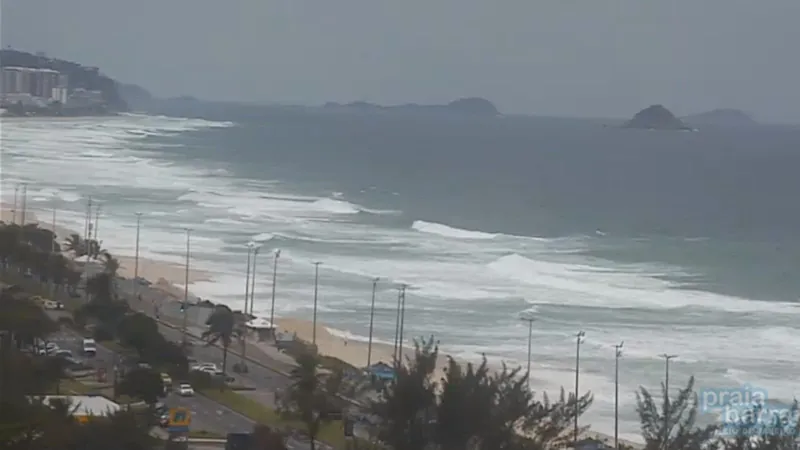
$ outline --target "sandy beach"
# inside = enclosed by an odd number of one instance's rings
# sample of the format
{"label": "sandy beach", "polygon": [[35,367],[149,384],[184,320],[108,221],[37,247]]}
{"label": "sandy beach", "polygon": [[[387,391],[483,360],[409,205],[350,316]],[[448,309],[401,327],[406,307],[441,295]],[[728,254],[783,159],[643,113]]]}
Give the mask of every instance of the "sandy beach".
{"label": "sandy beach", "polygon": [[[153,287],[166,293],[165,300],[183,301],[186,271],[183,265],[139,257],[138,276],[151,281]],[[368,343],[339,336],[336,332],[332,332],[325,324],[317,322],[316,334],[317,346],[321,354],[337,358],[356,367],[361,368],[367,366]],[[310,320],[277,316],[275,321],[279,332],[294,334],[301,340],[312,342],[313,324]],[[25,223],[35,223],[45,229],[55,229],[59,243],[64,242],[65,238],[76,232],[57,224],[53,227],[52,221],[39,221],[35,212],[27,211],[25,217]],[[373,342],[371,363],[383,362],[389,364],[393,361],[393,345]],[[118,256],[111,254],[121,263],[117,275],[130,279],[134,278],[135,266],[135,258],[131,256]],[[15,215],[12,206],[7,204],[0,204],[0,220],[6,223],[21,223],[21,214],[18,210]],[[213,274],[192,268],[189,274],[189,288],[192,283],[213,280]],[[448,355],[440,352],[436,369],[433,376],[436,381],[444,377],[444,369],[448,363]],[[613,438],[596,432],[586,431],[586,436],[609,442]],[[413,357],[414,346],[404,345],[403,358]],[[271,353],[275,352],[274,347],[268,343],[251,340],[249,344],[261,347],[272,347]],[[489,361],[490,365],[496,369],[500,369],[502,361]],[[620,440],[626,444],[631,445],[635,448],[640,448],[641,444]],[[407,342],[418,336],[407,336]],[[197,299],[190,291],[190,299]]]}

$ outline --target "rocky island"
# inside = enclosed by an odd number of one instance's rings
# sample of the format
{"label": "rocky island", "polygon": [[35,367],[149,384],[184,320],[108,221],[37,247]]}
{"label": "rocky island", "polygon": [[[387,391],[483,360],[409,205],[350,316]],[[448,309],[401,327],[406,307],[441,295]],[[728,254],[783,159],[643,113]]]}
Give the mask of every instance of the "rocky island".
{"label": "rocky island", "polygon": [[102,115],[128,111],[129,107],[120,92],[120,84],[111,78],[101,73],[97,67],[85,66],[74,62],[48,57],[42,53],[34,54],[11,49],[2,49],[0,53],[0,64],[2,77],[0,105],[5,115],[20,116],[75,116]]}
{"label": "rocky island", "polygon": [[372,113],[377,112],[384,113],[388,112],[393,113],[419,113],[456,114],[472,116],[491,117],[496,117],[500,114],[496,107],[489,101],[482,98],[473,97],[471,98],[464,98],[453,101],[445,105],[428,105],[410,104],[391,106],[384,106],[366,102],[355,102],[344,104],[329,102],[322,107],[327,110],[351,112],[365,112]]}
{"label": "rocky island", "polygon": [[758,122],[746,113],[736,109],[723,108],[721,109],[715,109],[711,111],[695,114],[684,117],[683,121],[694,126],[705,127],[745,127],[758,125]]}
{"label": "rocky island", "polygon": [[692,128],[673,115],[668,109],[661,105],[652,105],[638,113],[629,121],[622,126],[625,128],[647,129],[654,130],[687,130],[691,132]]}

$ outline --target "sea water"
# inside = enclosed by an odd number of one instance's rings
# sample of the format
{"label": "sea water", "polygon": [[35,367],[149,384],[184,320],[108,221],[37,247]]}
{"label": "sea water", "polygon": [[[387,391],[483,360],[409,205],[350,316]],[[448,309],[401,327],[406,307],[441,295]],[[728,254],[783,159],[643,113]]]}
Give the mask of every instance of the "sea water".
{"label": "sea water", "polygon": [[657,392],[665,371],[661,353],[679,354],[670,367],[673,390],[695,375],[701,388],[752,383],[769,390],[772,398],[791,399],[798,391],[793,381],[800,364],[799,307],[800,218],[795,197],[800,190],[800,130],[782,127],[704,130],[696,133],[665,133],[605,128],[591,121],[521,117],[482,119],[335,114],[274,108],[206,111],[199,118],[135,115],[101,118],[53,119],[4,119],[2,142],[2,200],[10,205],[15,183],[28,182],[28,207],[46,218],[55,206],[60,224],[82,231],[87,197],[102,205],[98,235],[112,253],[132,256],[135,244],[135,212],[142,212],[141,256],[182,264],[185,228],[192,228],[192,265],[213,272],[213,280],[191,286],[197,295],[238,308],[243,304],[247,241],[263,241],[256,287],[255,313],[269,314],[272,249],[282,249],[278,270],[277,314],[309,319],[313,304],[313,261],[320,261],[319,320],[351,340],[366,339],[372,277],[380,277],[375,323],[377,339],[390,343],[393,337],[397,284],[408,283],[406,326],[408,339],[435,334],[445,352],[472,361],[484,354],[492,361],[524,366],[527,356],[527,324],[517,318],[525,311],[535,314],[532,351],[533,389],[556,394],[560,386],[573,389],[576,331],[587,332],[581,351],[581,389],[595,393],[595,404],[582,420],[600,432],[613,430],[614,344],[625,341],[621,368],[621,430],[626,438],[638,435],[634,392],[640,385]]}

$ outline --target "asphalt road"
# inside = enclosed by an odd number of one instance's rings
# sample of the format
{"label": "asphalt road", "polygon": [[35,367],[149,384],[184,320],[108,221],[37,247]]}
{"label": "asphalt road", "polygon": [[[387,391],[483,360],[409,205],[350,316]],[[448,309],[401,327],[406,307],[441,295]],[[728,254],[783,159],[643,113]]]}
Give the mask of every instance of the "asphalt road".
{"label": "asphalt road", "polygon": [[[253,428],[254,422],[248,418],[232,410],[201,395],[184,397],[172,392],[162,401],[168,407],[183,407],[189,409],[192,413],[192,422],[190,428],[196,430],[205,430],[223,436],[233,432],[250,432]],[[82,356],[82,337],[72,330],[65,330],[56,333],[49,339],[56,343],[60,348],[70,350],[76,358],[95,368],[105,368],[110,382],[115,362],[119,360],[119,356],[107,348],[101,345],[97,345],[97,354],[92,358]],[[195,348],[201,356],[209,356],[204,361],[213,362],[221,364],[221,351],[213,347],[206,347],[198,342]],[[310,450],[310,444],[290,437],[286,446],[291,450]],[[247,378],[255,381],[260,371],[269,371],[260,367],[252,371]],[[192,444],[191,448],[220,448],[219,445]],[[262,390],[253,392],[257,395],[265,395],[271,398],[271,393]],[[175,332],[180,338],[180,333],[165,327],[167,331]],[[280,379],[280,376],[270,372],[273,378]],[[325,446],[318,444],[318,448],[327,448]],[[220,354],[214,354],[214,349]],[[214,360],[215,356],[220,360]]]}

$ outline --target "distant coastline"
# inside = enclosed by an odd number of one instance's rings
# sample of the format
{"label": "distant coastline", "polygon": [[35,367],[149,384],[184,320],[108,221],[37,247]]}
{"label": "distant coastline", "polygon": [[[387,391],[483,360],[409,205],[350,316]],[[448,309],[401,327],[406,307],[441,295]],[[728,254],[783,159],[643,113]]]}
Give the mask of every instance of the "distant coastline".
{"label": "distant coastline", "polygon": [[323,109],[333,111],[355,112],[406,113],[444,113],[488,117],[500,116],[500,113],[493,103],[486,99],[475,97],[469,98],[462,98],[443,105],[430,105],[408,104],[389,106],[384,106],[366,102],[354,102],[343,104],[333,102],[329,102],[323,105]]}
{"label": "distant coastline", "polygon": [[78,63],[12,49],[2,49],[0,53],[0,64],[2,79],[0,86],[0,114],[5,117],[57,117],[104,116],[129,111],[129,107],[120,91],[120,87],[126,86],[105,75],[96,67],[85,66]]}

